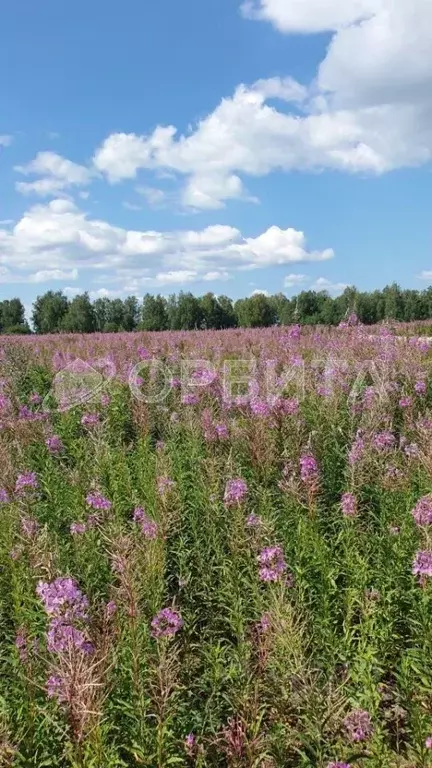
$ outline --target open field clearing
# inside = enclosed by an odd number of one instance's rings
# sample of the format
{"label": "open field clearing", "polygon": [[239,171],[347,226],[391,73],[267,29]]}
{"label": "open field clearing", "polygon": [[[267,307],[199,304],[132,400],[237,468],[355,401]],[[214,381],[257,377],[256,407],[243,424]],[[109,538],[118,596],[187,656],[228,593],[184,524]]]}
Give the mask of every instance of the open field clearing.
{"label": "open field clearing", "polygon": [[396,331],[347,324],[341,328],[238,330],[1,338],[0,355],[0,766],[71,768],[166,767],[235,768],[423,768],[432,764],[432,431],[431,342],[411,335],[409,324]]}

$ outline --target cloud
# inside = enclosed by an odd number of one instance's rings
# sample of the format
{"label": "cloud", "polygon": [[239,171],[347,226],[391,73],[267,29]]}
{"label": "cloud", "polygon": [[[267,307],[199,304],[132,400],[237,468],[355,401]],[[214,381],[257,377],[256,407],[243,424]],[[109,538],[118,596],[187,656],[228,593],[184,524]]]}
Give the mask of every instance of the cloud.
{"label": "cloud", "polygon": [[[159,126],[149,135],[119,133],[108,136],[94,154],[94,166],[112,183],[135,178],[142,169],[174,174],[182,180],[181,201],[184,206],[199,209],[219,209],[230,199],[248,200],[247,177],[264,176],[274,171],[317,171],[328,168],[350,173],[381,174],[395,169],[428,163],[432,158],[432,3],[427,0],[308,0],[256,0],[243,5],[245,15],[271,22],[279,30],[286,33],[305,33],[330,32],[332,36],[326,53],[311,83],[301,84],[288,76],[262,79],[251,85],[239,85],[232,96],[224,99],[186,134],[180,134],[174,126]],[[279,109],[271,102],[275,99],[285,102]]]}
{"label": "cloud", "polygon": [[432,270],[423,270],[417,277],[418,279],[432,282]]}
{"label": "cloud", "polygon": [[328,260],[334,257],[334,251],[330,249],[310,252],[306,250],[306,241],[304,233],[291,228],[283,230],[276,226],[273,226],[256,238],[245,238],[245,242],[229,246],[230,252],[237,255],[244,263],[244,268],[254,268],[291,263]]}
{"label": "cloud", "polygon": [[335,294],[336,295],[342,293],[349,285],[341,282],[335,283],[323,277],[319,277],[310,287],[310,291],[311,290],[319,292],[322,291],[326,291],[331,294]]}
{"label": "cloud", "polygon": [[149,186],[138,186],[136,189],[137,193],[143,196],[146,200],[149,206],[153,208],[159,208],[164,207],[167,199],[167,194],[162,190],[158,188]]}
{"label": "cloud", "polygon": [[242,13],[248,18],[269,21],[282,32],[289,33],[316,33],[336,30],[358,22],[369,17],[380,4],[380,0],[247,0],[241,7]]}
{"label": "cloud", "polygon": [[237,228],[224,225],[213,225],[200,230],[181,230],[168,232],[127,230],[99,219],[92,219],[68,199],[56,199],[47,204],[33,205],[11,229],[0,229],[0,267],[8,271],[7,280],[32,283],[53,280],[69,282],[86,270],[89,280],[98,283],[116,283],[116,289],[136,292],[140,288],[205,281],[227,280],[237,270],[262,268],[274,264],[325,260],[334,256],[331,248],[321,251],[307,250],[305,234],[290,228],[284,230],[274,226],[254,238],[245,238]]}
{"label": "cloud", "polygon": [[306,275],[302,274],[297,274],[291,273],[284,278],[284,287],[288,288],[293,287],[304,284],[308,279]]}
{"label": "cloud", "polygon": [[61,281],[74,280],[78,279],[78,269],[73,269],[70,271],[68,271],[57,269],[55,270],[41,270],[33,274],[29,274],[29,282],[40,283],[54,281]]}
{"label": "cloud", "polygon": [[265,289],[261,290],[262,289],[255,289],[251,294],[250,293],[251,297],[258,295],[262,295],[266,297],[269,297],[270,295],[269,291]]}
{"label": "cloud", "polygon": [[14,167],[17,172],[27,176],[36,175],[41,177],[31,182],[18,182],[15,189],[23,194],[34,194],[40,196],[51,196],[75,186],[85,186],[89,184],[93,175],[92,171],[84,166],[75,163],[53,152],[40,152],[28,165]]}
{"label": "cloud", "polygon": [[12,136],[8,135],[0,135],[0,147],[9,147],[12,142]]}

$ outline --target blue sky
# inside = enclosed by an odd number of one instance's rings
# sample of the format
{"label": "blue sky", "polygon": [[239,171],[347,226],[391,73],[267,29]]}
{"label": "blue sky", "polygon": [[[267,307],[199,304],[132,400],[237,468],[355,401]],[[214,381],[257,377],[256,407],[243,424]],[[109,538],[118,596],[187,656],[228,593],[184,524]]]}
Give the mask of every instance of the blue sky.
{"label": "blue sky", "polygon": [[368,290],[396,280],[405,287],[425,287],[432,278],[431,234],[432,80],[432,8],[429,0],[255,0],[200,0],[106,3],[96,0],[66,4],[17,0],[3,7],[0,34],[0,296],[21,296],[27,305],[48,288],[64,289],[70,296],[85,289],[94,297],[191,290],[198,295],[209,290],[238,297],[260,290],[294,292],[312,286],[336,293],[349,283]]}

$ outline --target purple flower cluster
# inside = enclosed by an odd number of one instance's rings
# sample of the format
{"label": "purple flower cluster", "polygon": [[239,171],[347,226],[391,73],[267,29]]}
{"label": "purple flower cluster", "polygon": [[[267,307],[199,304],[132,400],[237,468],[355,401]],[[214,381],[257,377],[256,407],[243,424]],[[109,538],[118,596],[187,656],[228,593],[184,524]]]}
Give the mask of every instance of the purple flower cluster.
{"label": "purple flower cluster", "polygon": [[90,427],[95,426],[100,423],[100,418],[99,414],[95,413],[86,413],[82,416],[81,420],[81,424],[86,427]]}
{"label": "purple flower cluster", "polygon": [[328,764],[327,768],[352,768],[351,764],[344,762],[337,761],[333,761]]}
{"label": "purple flower cluster", "polygon": [[15,486],[15,492],[19,495],[24,495],[27,490],[33,490],[38,488],[38,482],[37,477],[35,472],[29,472],[18,475]]}
{"label": "purple flower cluster", "polygon": [[48,450],[53,455],[61,453],[64,449],[63,442],[59,436],[54,435],[46,439],[45,443]]}
{"label": "purple flower cluster", "polygon": [[184,742],[184,746],[186,754],[190,757],[193,758],[196,750],[196,738],[194,734],[193,733],[189,733],[186,737]]}
{"label": "purple flower cluster", "polygon": [[257,557],[260,568],[259,569],[259,577],[261,581],[268,582],[275,582],[280,581],[287,568],[282,548],[279,546],[270,546],[263,549]]}
{"label": "purple flower cluster", "polygon": [[414,459],[419,457],[420,453],[419,446],[415,443],[409,443],[404,446],[404,452],[406,456],[410,459]]}
{"label": "purple flower cluster", "polygon": [[274,410],[281,415],[292,416],[297,414],[299,410],[299,401],[294,398],[277,398],[274,404]]}
{"label": "purple flower cluster", "polygon": [[45,420],[47,415],[44,413],[38,412],[34,412],[26,405],[21,405],[19,409],[18,416],[19,419],[25,421],[41,421]]}
{"label": "purple flower cluster", "polygon": [[183,405],[191,406],[196,405],[199,403],[199,396],[195,393],[185,393],[182,397],[181,401]]}
{"label": "purple flower cluster", "polygon": [[416,393],[420,395],[422,395],[426,394],[427,390],[427,388],[426,383],[422,380],[420,380],[415,383],[414,388]]}
{"label": "purple flower cluster", "polygon": [[373,441],[374,447],[378,450],[383,451],[394,447],[396,442],[395,436],[389,431],[385,431],[375,434]]}
{"label": "purple flower cluster", "polygon": [[158,492],[161,497],[165,497],[174,489],[175,485],[175,481],[166,476],[161,476],[157,478],[157,484]]}
{"label": "purple flower cluster", "polygon": [[222,423],[215,423],[213,420],[213,416],[211,411],[209,408],[205,408],[202,413],[201,420],[201,424],[205,440],[209,442],[215,442],[219,440],[224,440],[228,439],[229,435],[228,427]]}
{"label": "purple flower cluster", "polygon": [[151,623],[152,632],[152,636],[157,639],[172,637],[183,627],[183,621],[180,614],[176,610],[169,608],[165,608],[160,611],[153,619]]}
{"label": "purple flower cluster", "polygon": [[227,440],[229,437],[229,431],[228,426],[224,423],[219,423],[215,424],[215,431],[218,439],[221,440]]}
{"label": "purple flower cluster", "polygon": [[416,553],[413,564],[412,570],[413,574],[424,578],[427,577],[432,577],[432,550],[421,550]]}
{"label": "purple flower cluster", "polygon": [[411,407],[413,402],[411,397],[409,396],[403,396],[399,401],[399,405],[402,409]]}
{"label": "purple flower cluster", "polygon": [[73,649],[80,651],[86,654],[91,654],[94,649],[85,632],[74,624],[88,621],[88,601],[79,588],[75,580],[69,577],[60,577],[51,582],[39,582],[36,591],[44,606],[46,612],[50,618],[50,622],[47,634],[47,647],[50,652],[60,654]]}
{"label": "purple flower cluster", "polygon": [[70,529],[70,533],[73,535],[81,535],[85,533],[87,531],[88,527],[86,523],[84,522],[75,522],[71,524]]}
{"label": "purple flower cluster", "polygon": [[311,453],[301,456],[300,461],[300,475],[303,482],[307,484],[311,484],[317,480],[318,474],[318,467],[317,462],[314,456]]}
{"label": "purple flower cluster", "polygon": [[246,527],[249,528],[258,528],[262,526],[263,522],[261,518],[257,515],[255,513],[251,513],[247,518],[246,523]]}
{"label": "purple flower cluster", "polygon": [[341,499],[341,503],[342,511],[344,516],[350,518],[357,516],[357,501],[355,496],[351,493],[344,493]]}
{"label": "purple flower cluster", "polygon": [[264,613],[261,617],[257,625],[257,629],[260,634],[264,634],[270,630],[272,622],[271,623],[271,618],[270,614],[266,613]]}
{"label": "purple flower cluster", "polygon": [[208,387],[215,383],[218,378],[218,374],[216,370],[207,368],[203,368],[193,372],[191,378],[200,386],[204,387]]}
{"label": "purple flower cluster", "polygon": [[253,398],[250,403],[250,410],[253,416],[264,418],[268,417],[271,413],[272,409],[269,403],[263,399],[257,398]]}
{"label": "purple flower cluster", "polygon": [[366,741],[373,733],[373,727],[370,715],[367,711],[360,709],[355,709],[344,720],[344,726],[348,736],[353,742],[359,742]]}
{"label": "purple flower cluster", "polygon": [[228,508],[239,505],[245,501],[248,493],[248,486],[244,479],[240,478],[229,479],[226,485],[224,495],[224,505]]}
{"label": "purple flower cluster", "polygon": [[412,515],[415,521],[418,526],[424,526],[432,524],[432,495],[422,497],[418,502],[412,511]]}
{"label": "purple flower cluster", "polygon": [[9,502],[9,496],[7,492],[4,488],[0,488],[0,504],[5,504]]}
{"label": "purple flower cluster", "polygon": [[86,654],[91,654],[94,650],[93,644],[89,641],[85,633],[68,622],[66,622],[61,618],[51,618],[50,625],[47,634],[47,647],[49,652],[58,654],[66,652],[70,649],[74,648]]}
{"label": "purple flower cluster", "polygon": [[138,507],[134,510],[133,517],[134,522],[139,523],[141,527],[142,532],[145,538],[152,540],[156,539],[158,535],[158,527],[156,523],[147,516],[144,509],[140,507]]}
{"label": "purple flower cluster", "polygon": [[111,509],[112,505],[111,501],[98,492],[89,492],[86,498],[87,505],[93,508],[98,510],[102,510],[106,511]]}
{"label": "purple flower cluster", "polygon": [[105,609],[105,613],[107,618],[110,619],[116,614],[117,610],[117,604],[112,600],[106,604]]}
{"label": "purple flower cluster", "polygon": [[46,684],[47,694],[49,698],[55,698],[59,703],[63,703],[67,701],[67,693],[65,683],[61,677],[57,675],[51,675],[48,679]]}
{"label": "purple flower cluster", "polygon": [[87,620],[88,616],[88,600],[83,594],[79,588],[75,579],[68,577],[60,577],[51,582],[39,582],[36,591],[38,596],[42,602],[45,610],[48,615],[56,618],[61,618],[68,623],[78,619],[83,620]]}

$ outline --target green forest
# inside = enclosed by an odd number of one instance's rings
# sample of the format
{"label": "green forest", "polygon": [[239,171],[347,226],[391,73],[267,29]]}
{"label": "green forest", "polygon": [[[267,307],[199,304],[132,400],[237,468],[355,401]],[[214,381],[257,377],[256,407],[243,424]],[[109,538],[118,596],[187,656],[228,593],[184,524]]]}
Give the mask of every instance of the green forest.
{"label": "green forest", "polygon": [[80,333],[132,331],[136,330],[151,331],[214,329],[241,327],[266,327],[274,325],[338,325],[350,313],[355,313],[362,324],[371,325],[388,320],[407,322],[432,319],[432,285],[424,290],[401,289],[396,283],[381,290],[363,292],[348,286],[340,296],[333,297],[325,291],[304,291],[291,298],[282,293],[269,296],[259,293],[235,301],[224,295],[217,296],[210,292],[200,297],[184,291],[168,296],[146,294],[141,301],[132,295],[126,298],[99,298],[92,302],[87,292],[70,299],[61,291],[49,291],[37,297],[33,305],[30,327],[25,317],[24,305],[18,297],[0,301],[0,330],[1,334],[30,333],[45,334],[62,332]]}

